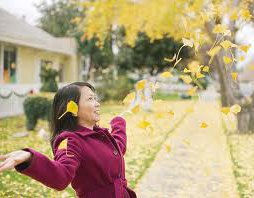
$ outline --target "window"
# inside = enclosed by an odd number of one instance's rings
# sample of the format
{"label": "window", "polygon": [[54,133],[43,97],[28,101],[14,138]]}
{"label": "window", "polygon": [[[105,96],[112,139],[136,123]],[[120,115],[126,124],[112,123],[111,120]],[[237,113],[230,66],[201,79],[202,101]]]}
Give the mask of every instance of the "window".
{"label": "window", "polygon": [[4,83],[15,83],[17,82],[16,75],[16,57],[17,51],[15,47],[5,46],[4,49],[4,61],[3,80]]}

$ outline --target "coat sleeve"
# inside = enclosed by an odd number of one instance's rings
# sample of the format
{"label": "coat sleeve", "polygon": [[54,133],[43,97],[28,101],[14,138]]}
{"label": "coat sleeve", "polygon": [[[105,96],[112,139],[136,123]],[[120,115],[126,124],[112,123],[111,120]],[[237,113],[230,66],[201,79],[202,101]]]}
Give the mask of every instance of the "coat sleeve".
{"label": "coat sleeve", "polygon": [[123,154],[123,156],[126,152],[127,145],[126,128],[126,121],[122,117],[118,116],[114,118],[110,121],[112,131],[111,132],[112,137],[115,139],[121,150]]}
{"label": "coat sleeve", "polygon": [[[33,156],[31,161],[29,163],[25,162],[25,164],[21,164],[14,167],[17,171],[34,179],[47,186],[56,190],[60,191],[66,188],[70,183],[75,176],[76,172],[80,165],[81,161],[81,154],[82,152],[81,147],[78,142],[76,136],[69,134],[72,132],[63,132],[55,138],[53,147],[54,151],[54,160],[51,160],[46,156],[41,153],[34,150],[30,148],[25,148],[21,150],[31,152]],[[59,144],[67,138],[67,143],[65,148],[58,148]]]}

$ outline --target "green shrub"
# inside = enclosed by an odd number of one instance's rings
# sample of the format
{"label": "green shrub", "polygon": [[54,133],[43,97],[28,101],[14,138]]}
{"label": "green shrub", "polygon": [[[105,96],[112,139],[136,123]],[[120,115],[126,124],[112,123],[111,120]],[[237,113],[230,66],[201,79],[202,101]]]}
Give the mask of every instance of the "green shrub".
{"label": "green shrub", "polygon": [[119,75],[117,80],[113,80],[112,76],[108,76],[104,78],[103,79],[100,83],[101,85],[95,88],[101,101],[108,101],[110,100],[115,101],[119,101],[123,100],[128,93],[134,88],[135,81],[131,79],[124,75]]}
{"label": "green shrub", "polygon": [[32,95],[26,98],[23,103],[24,113],[26,117],[26,126],[27,130],[34,130],[34,129],[36,126],[38,119],[41,119],[49,121],[50,119],[51,114],[50,114],[52,106],[53,101],[52,96],[35,94],[32,97]]}
{"label": "green shrub", "polygon": [[47,66],[42,66],[40,76],[42,83],[42,87],[40,89],[41,92],[56,92],[58,90],[58,86],[56,80],[56,78],[59,74],[60,73],[56,70],[52,68],[48,68]]}

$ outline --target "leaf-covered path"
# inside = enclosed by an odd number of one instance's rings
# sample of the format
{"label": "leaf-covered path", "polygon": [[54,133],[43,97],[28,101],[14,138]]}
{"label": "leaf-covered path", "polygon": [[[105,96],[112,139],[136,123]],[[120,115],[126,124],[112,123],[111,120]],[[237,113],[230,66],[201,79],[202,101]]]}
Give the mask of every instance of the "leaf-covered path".
{"label": "leaf-covered path", "polygon": [[[206,102],[198,102],[195,106],[194,110],[172,134],[168,138],[149,169],[148,169],[135,188],[138,198],[223,198],[239,198],[232,168],[232,164],[225,134],[224,134],[221,121],[221,117],[218,102]],[[203,121],[207,124],[207,128],[201,128],[200,125]]]}

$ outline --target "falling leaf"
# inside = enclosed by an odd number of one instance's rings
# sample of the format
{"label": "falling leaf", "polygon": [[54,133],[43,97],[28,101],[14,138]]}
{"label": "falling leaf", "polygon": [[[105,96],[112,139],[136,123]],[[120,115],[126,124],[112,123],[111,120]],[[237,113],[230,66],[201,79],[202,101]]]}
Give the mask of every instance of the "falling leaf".
{"label": "falling leaf", "polygon": [[190,84],[192,82],[192,78],[188,75],[180,75],[180,77],[186,84]]}
{"label": "falling leaf", "polygon": [[170,110],[166,113],[170,113],[169,114],[174,116],[174,111],[172,110]]}
{"label": "falling leaf", "polygon": [[239,11],[235,10],[231,13],[230,18],[230,20],[238,20],[238,12]]}
{"label": "falling leaf", "polygon": [[185,139],[184,142],[186,144],[190,146],[190,140],[189,139]]}
{"label": "falling leaf", "polygon": [[144,129],[145,129],[151,125],[150,122],[149,122],[145,120],[142,121],[142,122],[137,125],[137,127]]}
{"label": "falling leaf", "polygon": [[131,92],[133,93],[129,93],[124,99],[123,102],[124,104],[128,104],[135,99],[136,94],[134,93],[136,92]]}
{"label": "falling leaf", "polygon": [[61,149],[66,149],[67,148],[67,144],[68,138],[67,138],[63,140],[58,147],[59,151]]}
{"label": "falling leaf", "polygon": [[170,78],[174,76],[169,72],[163,72],[161,75],[162,78]]}
{"label": "falling leaf", "polygon": [[224,33],[227,29],[227,25],[223,24],[218,24],[214,27],[213,32],[214,33]]}
{"label": "falling leaf", "polygon": [[228,107],[224,107],[223,106],[222,111],[226,116],[230,111],[230,108]]}
{"label": "falling leaf", "polygon": [[232,72],[231,75],[233,80],[236,81],[237,81],[238,73],[236,72]]}
{"label": "falling leaf", "polygon": [[157,113],[156,116],[156,118],[161,119],[159,118],[164,118],[165,116],[165,114],[163,113]]}
{"label": "falling leaf", "polygon": [[187,94],[191,96],[195,95],[196,92],[198,87],[196,86],[191,88],[189,89],[191,90],[188,90]]}
{"label": "falling leaf", "polygon": [[207,128],[208,125],[206,124],[208,123],[202,122],[200,126],[200,128]]}
{"label": "falling leaf", "polygon": [[186,110],[187,113],[191,113],[194,112],[194,108],[192,107],[191,107],[187,109]]}
{"label": "falling leaf", "polygon": [[249,20],[252,18],[252,15],[251,15],[249,10],[247,9],[243,9],[245,10],[241,10],[241,15],[243,19],[248,21]]}
{"label": "falling leaf", "polygon": [[240,46],[239,49],[240,49],[246,53],[247,53],[250,47],[249,45],[242,45],[244,46]]}
{"label": "falling leaf", "polygon": [[246,59],[245,58],[244,56],[240,56],[238,60],[242,62]]}
{"label": "falling leaf", "polygon": [[171,152],[172,149],[170,145],[168,144],[166,145],[165,146],[165,147],[168,153]]}
{"label": "falling leaf", "polygon": [[169,62],[173,62],[176,58],[176,54],[175,53],[172,59],[164,58],[165,61]]}
{"label": "falling leaf", "polygon": [[187,40],[189,39],[182,38],[182,40],[185,46],[188,46],[192,48],[193,46],[193,41],[191,40]]}
{"label": "falling leaf", "polygon": [[61,117],[65,115],[67,112],[70,112],[74,115],[72,116],[77,116],[78,114],[78,105],[73,101],[69,101],[71,102],[68,102],[67,106],[67,110],[57,119],[61,119]]}
{"label": "falling leaf", "polygon": [[225,64],[233,63],[231,62],[233,61],[230,57],[226,56],[223,56],[223,60]]}
{"label": "falling leaf", "polygon": [[201,71],[201,67],[203,66],[200,66],[198,61],[193,61],[189,64],[188,65],[189,70],[193,73],[197,73]]}
{"label": "falling leaf", "polygon": [[142,80],[136,83],[138,84],[135,86],[137,86],[137,90],[142,90],[144,88],[146,81],[147,80]]}
{"label": "falling leaf", "polygon": [[131,109],[131,112],[136,113],[140,111],[140,105],[139,104],[135,106]]}
{"label": "falling leaf", "polygon": [[202,70],[202,71],[207,72],[209,72],[209,66],[205,66]]}
{"label": "falling leaf", "polygon": [[230,107],[230,111],[235,114],[239,113],[241,110],[241,106],[237,104],[234,104],[234,105]]}

